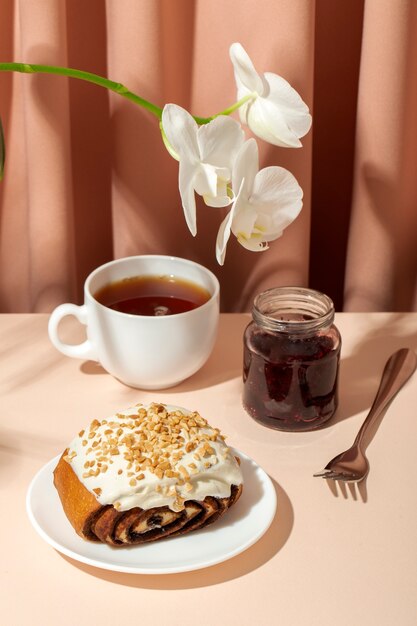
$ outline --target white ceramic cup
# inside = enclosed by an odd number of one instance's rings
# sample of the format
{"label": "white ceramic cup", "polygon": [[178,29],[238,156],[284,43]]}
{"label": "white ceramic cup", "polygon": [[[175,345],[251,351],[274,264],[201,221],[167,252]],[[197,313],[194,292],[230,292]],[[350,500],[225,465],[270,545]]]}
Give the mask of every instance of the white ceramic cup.
{"label": "white ceramic cup", "polygon": [[[124,258],[110,262],[95,269],[86,279],[84,287],[84,306],[67,303],[59,306],[51,313],[48,328],[49,337],[54,346],[66,356],[97,361],[112,375],[127,385],[144,389],[160,389],[174,386],[189,377],[202,367],[211,353],[216,339],[219,316],[219,283],[214,274],[201,265],[182,258],[158,255],[144,255]],[[140,275],[147,276],[170,275],[190,281],[205,288],[211,295],[210,299],[199,307],[183,313],[155,317],[123,313],[107,307],[97,301],[94,296],[101,288],[115,281]],[[65,344],[60,340],[58,330],[60,321],[67,315],[73,315],[86,326],[87,340],[78,345]]]}

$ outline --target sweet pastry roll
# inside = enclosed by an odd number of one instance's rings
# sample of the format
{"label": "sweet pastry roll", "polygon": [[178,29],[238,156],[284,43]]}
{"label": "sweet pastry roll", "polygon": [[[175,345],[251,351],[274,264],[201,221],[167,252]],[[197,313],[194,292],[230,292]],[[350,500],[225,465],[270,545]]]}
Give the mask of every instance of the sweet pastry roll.
{"label": "sweet pastry roll", "polygon": [[226,445],[223,436],[196,412],[160,404],[138,405],[107,420],[94,420],[87,429],[81,431],[61,457],[54,472],[54,481],[65,513],[77,533],[86,540],[102,542],[114,546],[134,545],[191,532],[214,522],[232,506],[241,495],[243,480],[238,461]]}

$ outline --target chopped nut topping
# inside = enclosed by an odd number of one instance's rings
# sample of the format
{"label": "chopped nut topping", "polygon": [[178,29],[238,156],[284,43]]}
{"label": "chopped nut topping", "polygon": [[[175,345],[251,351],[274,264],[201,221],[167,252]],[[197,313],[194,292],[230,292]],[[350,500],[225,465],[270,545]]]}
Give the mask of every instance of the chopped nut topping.
{"label": "chopped nut topping", "polygon": [[178,469],[185,478],[188,478],[189,476],[189,475],[185,467],[181,465],[177,467],[179,468]]}
{"label": "chopped nut topping", "polygon": [[191,441],[187,443],[185,447],[186,452],[189,453],[196,448],[196,443],[192,441]]}
{"label": "chopped nut topping", "polygon": [[[130,486],[135,487],[138,481],[144,480],[147,472],[163,483],[154,485],[155,490],[175,499],[173,506],[178,510],[184,509],[184,499],[180,495],[179,487],[184,495],[194,489],[190,476],[198,474],[202,461],[206,469],[219,462],[218,455],[222,458],[223,450],[219,450],[214,443],[223,441],[220,431],[209,426],[206,420],[196,412],[186,413],[176,409],[170,412],[165,405],[153,404],[146,409],[143,405],[138,405],[135,413],[119,414],[113,419],[100,421],[94,420],[86,431],[82,430],[79,434],[83,447],[87,446],[85,454],[93,456],[95,460],[89,460],[84,463],[85,472],[82,478],[89,478],[107,472],[110,465],[115,461],[114,474],[127,476]],[[63,458],[70,462],[71,454]],[[93,490],[98,496],[99,486]]]}

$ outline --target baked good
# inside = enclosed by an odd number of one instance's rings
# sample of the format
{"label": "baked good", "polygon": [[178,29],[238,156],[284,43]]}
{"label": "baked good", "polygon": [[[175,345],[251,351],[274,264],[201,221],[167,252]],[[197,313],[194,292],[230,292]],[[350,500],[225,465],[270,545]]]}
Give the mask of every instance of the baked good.
{"label": "baked good", "polygon": [[54,482],[67,517],[77,533],[85,539],[117,546],[139,544],[185,533],[201,528],[217,520],[241,496],[243,480],[238,461],[230,451],[218,429],[213,429],[201,415],[181,408],[154,403],[146,406],[140,404],[108,419],[92,421],[89,427],[79,433],[62,455],[54,472]]}

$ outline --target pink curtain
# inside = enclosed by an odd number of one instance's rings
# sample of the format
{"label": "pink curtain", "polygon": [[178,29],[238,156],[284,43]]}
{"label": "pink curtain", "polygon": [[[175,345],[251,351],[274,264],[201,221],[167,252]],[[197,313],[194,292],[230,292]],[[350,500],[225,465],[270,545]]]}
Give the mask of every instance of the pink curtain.
{"label": "pink curtain", "polygon": [[261,166],[276,164],[290,169],[305,192],[302,214],[264,254],[247,252],[234,241],[229,244],[225,265],[219,268],[214,257],[215,240],[222,213],[199,204],[197,238],[191,237],[184,222],[177,183],[177,164],[163,147],[155,117],[119,96],[84,82],[55,76],[0,73],[0,113],[4,125],[7,150],[6,172],[0,187],[0,312],[46,312],[62,301],[81,301],[83,281],[94,267],[115,257],[146,253],[172,254],[196,260],[212,269],[221,281],[223,311],[249,310],[254,295],[267,287],[290,284],[311,286],[330,294],[339,310],[416,310],[417,222],[417,38],[417,7],[414,0],[351,0],[347,3],[328,0],[91,0],[2,0],[0,26],[0,60],[70,66],[107,76],[159,105],[174,101],[197,115],[211,115],[235,101],[236,92],[228,50],[231,42],[241,41],[259,70],[282,74],[297,90],[313,112],[313,127],[298,151],[261,144]]}

